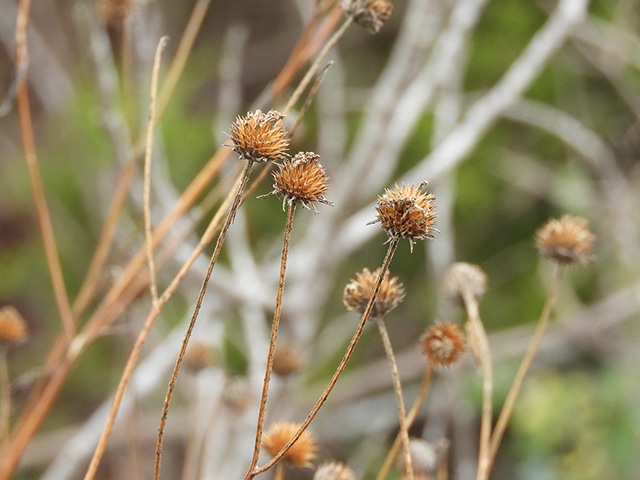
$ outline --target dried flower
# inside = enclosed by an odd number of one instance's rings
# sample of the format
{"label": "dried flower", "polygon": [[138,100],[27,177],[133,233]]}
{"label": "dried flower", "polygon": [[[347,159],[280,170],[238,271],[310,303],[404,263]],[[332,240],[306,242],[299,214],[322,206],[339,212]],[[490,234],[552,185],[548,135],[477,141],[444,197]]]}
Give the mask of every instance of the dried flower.
{"label": "dried flower", "polygon": [[433,325],[422,336],[420,341],[422,352],[433,365],[437,366],[448,366],[458,361],[464,351],[466,342],[462,333],[458,326],[450,322],[444,322]]}
{"label": "dried flower", "polygon": [[393,8],[393,4],[388,0],[342,0],[343,8],[347,14],[351,16],[356,23],[367,30],[370,34],[376,34],[391,15]]}
{"label": "dried flower", "polygon": [[[414,475],[420,478],[429,478],[436,473],[439,466],[446,457],[450,444],[447,439],[441,438],[432,443],[416,437],[410,439],[409,447]],[[398,459],[402,470],[406,470],[404,463],[405,457],[401,455]]]}
{"label": "dried flower", "polygon": [[183,359],[185,367],[195,372],[199,371],[212,366],[215,364],[218,355],[216,350],[212,347],[204,343],[195,341],[191,343],[188,348]]}
{"label": "dried flower", "polygon": [[[373,272],[371,272],[366,267],[361,272],[356,274],[356,278],[352,280],[346,285],[343,296],[343,302],[349,311],[356,311],[363,314],[373,293],[375,282],[380,272],[380,267]],[[405,292],[403,284],[399,281],[398,277],[390,277],[390,271],[386,270],[378,295],[371,314],[374,317],[382,317],[395,308],[405,298]]]}
{"label": "dried flower", "polygon": [[299,152],[290,160],[285,161],[273,175],[275,182],[273,186],[275,190],[258,198],[263,198],[274,193],[283,200],[283,210],[286,202],[290,206],[295,203],[301,203],[304,207],[318,213],[313,202],[318,202],[330,205],[334,205],[325,199],[324,195],[329,187],[327,183],[328,178],[323,167],[319,162],[319,155],[312,152]]}
{"label": "dried flower", "polygon": [[[270,456],[274,456],[291,440],[302,424],[294,422],[281,421],[274,424],[265,432],[263,439],[262,446]],[[315,459],[317,448],[315,440],[307,428],[301,435],[295,443],[287,452],[283,458],[295,466],[302,467],[310,467],[313,460]]]}
{"label": "dried flower", "polygon": [[7,306],[0,308],[0,345],[16,344],[26,339],[27,335],[26,322],[20,313],[13,306]]}
{"label": "dried flower", "polygon": [[314,475],[313,480],[356,480],[355,472],[342,462],[330,461],[332,462],[325,462],[319,466]]}
{"label": "dried flower", "polygon": [[435,195],[420,192],[427,182],[423,182],[417,187],[412,185],[399,187],[395,184],[395,190],[385,189],[384,195],[378,197],[376,209],[378,213],[377,218],[369,224],[380,222],[382,227],[390,238],[388,239],[408,238],[412,249],[416,239],[433,238],[435,219],[437,214],[433,211],[436,206],[433,202]]}
{"label": "dried flower", "polygon": [[286,158],[289,145],[288,135],[283,122],[284,116],[277,111],[271,110],[265,114],[260,109],[253,112],[249,112],[246,117],[237,117],[231,128],[230,138],[234,145],[229,145],[241,158],[257,162],[277,161]]}
{"label": "dried flower", "polygon": [[273,371],[276,375],[283,376],[287,376],[300,371],[305,365],[305,361],[298,351],[294,349],[291,345],[283,344],[277,347],[274,353],[273,364]]}
{"label": "dried flower", "polygon": [[445,297],[453,303],[460,306],[464,306],[464,291],[468,292],[478,301],[483,297],[486,292],[488,280],[487,276],[483,270],[478,266],[473,264],[462,262],[458,262],[451,265],[445,273],[442,283],[442,290]]}
{"label": "dried flower", "polygon": [[222,397],[225,405],[235,412],[240,413],[244,412],[249,406],[253,398],[252,393],[246,378],[237,376],[227,380],[223,390],[223,395]]}
{"label": "dried flower", "polygon": [[581,217],[565,215],[558,219],[551,219],[540,228],[535,235],[535,242],[538,249],[542,255],[561,263],[586,263],[590,258],[595,236],[589,229],[587,220]]}
{"label": "dried flower", "polygon": [[101,0],[98,6],[99,12],[108,26],[113,27],[120,25],[131,13],[133,10],[134,4],[133,0]]}

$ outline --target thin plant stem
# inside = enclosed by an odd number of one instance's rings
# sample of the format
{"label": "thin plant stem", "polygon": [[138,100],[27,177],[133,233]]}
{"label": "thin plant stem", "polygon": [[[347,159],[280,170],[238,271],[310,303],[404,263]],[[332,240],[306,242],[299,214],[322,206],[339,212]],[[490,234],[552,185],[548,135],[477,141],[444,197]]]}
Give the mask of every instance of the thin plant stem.
{"label": "thin plant stem", "polygon": [[0,446],[4,450],[9,439],[10,425],[11,401],[10,381],[6,348],[0,346]]}
{"label": "thin plant stem", "polygon": [[308,85],[320,67],[321,63],[329,52],[336,44],[344,34],[353,21],[352,17],[350,15],[327,42],[299,84],[294,91],[282,113],[286,116],[297,102]]}
{"label": "thin plant stem", "polygon": [[494,461],[507,425],[514,409],[516,401],[524,383],[524,381],[531,367],[543,336],[550,320],[551,314],[555,306],[564,269],[560,263],[555,264],[554,278],[550,293],[544,306],[533,337],[523,358],[506,398],[493,431],[490,444],[488,463],[488,470],[487,475],[489,473]]}
{"label": "thin plant stem", "polygon": [[161,58],[162,53],[168,41],[168,36],[163,36],[160,40],[157,47],[154,59],[152,74],[150,93],[150,99],[148,125],[146,133],[146,143],[144,163],[144,178],[143,211],[147,258],[150,281],[150,291],[153,304],[158,303],[158,291],[156,281],[156,273],[153,254],[153,249],[150,200],[151,188],[151,171],[153,144],[153,135],[155,122],[156,108],[156,100],[158,76]]}
{"label": "thin plant stem", "polygon": [[468,289],[463,289],[462,293],[467,314],[477,343],[482,375],[482,406],[480,432],[477,477],[478,480],[487,480],[489,471],[489,446],[491,434],[493,391],[493,368],[490,347],[485,329],[479,314],[478,302],[476,296]]}
{"label": "thin plant stem", "polygon": [[181,365],[206,292],[211,275],[218,258],[226,237],[228,230],[234,219],[243,197],[243,192],[247,184],[252,168],[254,162],[248,159],[232,204],[220,233],[210,260],[209,265],[198,296],[194,310],[181,345],[180,351],[176,360],[169,384],[158,429],[154,468],[154,480],[158,480],[159,477],[165,428],[169,409]]}
{"label": "thin plant stem", "polygon": [[[69,343],[75,335],[75,323],[66,289],[50,214],[45,195],[37,156],[30,106],[27,76],[26,72],[18,87],[16,100],[20,127],[28,172],[37,216],[54,293],[56,303],[61,319],[63,331]],[[20,0],[16,24],[15,45],[15,64],[19,65],[28,61],[27,38],[27,29],[31,0]]]}
{"label": "thin plant stem", "polygon": [[[429,363],[425,371],[422,381],[419,393],[407,415],[406,426],[407,424],[407,430],[410,429],[427,395],[431,382],[435,368],[433,364]],[[401,433],[399,431],[386,457],[384,462],[377,475],[375,480],[384,480],[388,475],[402,443]]]}
{"label": "thin plant stem", "polygon": [[383,344],[386,356],[391,368],[392,382],[398,406],[400,429],[400,436],[402,441],[405,457],[405,467],[408,479],[413,480],[414,474],[409,442],[409,438],[408,427],[400,378],[398,369],[388,332],[386,326],[382,317],[377,317],[376,321]]}
{"label": "thin plant stem", "polygon": [[372,295],[363,313],[359,324],[352,338],[340,363],[327,386],[308,415],[291,440],[267,463],[263,466],[255,469],[246,475],[245,480],[249,480],[273,467],[287,452],[295,443],[313,420],[333,389],[338,379],[344,371],[363,332],[366,322],[370,317],[382,283],[385,273],[389,267],[398,245],[399,239],[395,238],[389,240],[389,245],[378,276],[374,285]]}
{"label": "thin plant stem", "polygon": [[285,284],[287,260],[290,246],[292,229],[296,207],[296,203],[294,202],[288,207],[284,236],[279,278],[275,309],[273,317],[270,341],[268,349],[267,360],[258,416],[253,454],[248,473],[252,472],[257,464],[260,452],[264,422],[270,379],[272,371],[278,330],[282,309],[282,302]]}
{"label": "thin plant stem", "polygon": [[284,463],[280,463],[276,468],[275,474],[274,476],[274,480],[284,480],[285,467]]}

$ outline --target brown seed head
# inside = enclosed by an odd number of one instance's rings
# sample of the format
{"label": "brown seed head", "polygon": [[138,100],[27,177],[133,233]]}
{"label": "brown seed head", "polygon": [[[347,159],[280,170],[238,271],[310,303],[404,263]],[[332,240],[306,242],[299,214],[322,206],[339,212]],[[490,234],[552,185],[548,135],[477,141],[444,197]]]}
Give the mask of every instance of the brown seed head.
{"label": "brown seed head", "polygon": [[[343,296],[343,302],[349,311],[356,311],[363,314],[373,293],[375,282],[380,272],[380,267],[373,272],[371,272],[366,267],[361,272],[356,274],[356,278],[352,280],[346,285]],[[398,277],[391,277],[388,270],[384,276],[378,295],[371,314],[374,317],[382,317],[395,308],[405,298],[405,290],[403,284],[399,281]]]}
{"label": "brown seed head", "polygon": [[98,6],[99,13],[104,19],[106,24],[111,27],[115,27],[119,25],[130,15],[133,10],[134,4],[134,0],[101,0]]}
{"label": "brown seed head", "polygon": [[433,365],[438,366],[448,366],[458,361],[464,352],[466,342],[462,333],[458,326],[450,322],[445,322],[436,324],[428,329],[422,336],[420,341],[422,352]]}
{"label": "brown seed head", "polygon": [[241,158],[257,162],[277,161],[286,158],[289,145],[288,135],[283,122],[284,116],[278,112],[272,110],[265,114],[259,110],[249,112],[246,117],[237,117],[231,128],[231,132],[229,136],[234,145],[229,145]]}
{"label": "brown seed head", "polygon": [[26,339],[27,335],[26,322],[20,313],[12,306],[5,306],[0,309],[0,345],[4,345],[17,344]]}
{"label": "brown seed head", "polygon": [[[291,440],[302,424],[294,422],[281,421],[272,425],[264,434],[263,439],[262,446],[269,455],[274,456]],[[299,467],[310,467],[312,462],[316,457],[317,446],[313,437],[308,428],[302,434],[293,446],[287,452],[283,458],[293,465]]]}
{"label": "brown seed head", "polygon": [[279,344],[274,353],[273,364],[273,371],[276,375],[283,376],[287,376],[299,372],[305,365],[305,360],[293,346],[286,344]]}
{"label": "brown seed head", "polygon": [[391,15],[393,8],[393,4],[388,0],[343,0],[342,5],[346,13],[351,16],[356,23],[367,30],[370,34],[376,34]]}
{"label": "brown seed head", "polygon": [[183,359],[185,367],[195,372],[208,368],[214,365],[217,359],[217,351],[211,346],[201,342],[191,342],[187,350]]}
{"label": "brown seed head", "polygon": [[319,466],[314,475],[313,480],[356,480],[355,472],[342,462],[330,461],[332,462],[325,462]]}
{"label": "brown seed head", "polygon": [[330,205],[334,205],[325,199],[324,195],[329,188],[328,183],[328,178],[323,167],[319,162],[319,155],[312,152],[299,152],[290,160],[286,160],[273,175],[275,181],[273,191],[263,197],[274,194],[283,200],[283,210],[285,204],[301,203],[304,207],[318,213],[313,202],[318,202]]}
{"label": "brown seed head", "polygon": [[408,238],[412,249],[416,239],[433,238],[435,219],[437,214],[433,211],[436,206],[434,202],[435,195],[420,192],[427,182],[422,182],[417,188],[413,185],[399,187],[395,184],[395,190],[385,189],[384,195],[378,197],[376,209],[378,212],[377,219],[369,223],[380,223],[390,239]]}
{"label": "brown seed head", "polygon": [[478,301],[483,297],[486,292],[488,280],[487,275],[479,266],[463,262],[457,262],[450,266],[444,276],[442,283],[442,290],[445,297],[456,305],[464,307],[464,292],[467,291]]}
{"label": "brown seed head", "polygon": [[535,243],[539,251],[543,256],[561,263],[571,263],[578,262],[583,264],[588,262],[590,258],[595,236],[589,229],[587,220],[581,217],[565,215],[558,219],[551,219],[538,230],[535,235]]}

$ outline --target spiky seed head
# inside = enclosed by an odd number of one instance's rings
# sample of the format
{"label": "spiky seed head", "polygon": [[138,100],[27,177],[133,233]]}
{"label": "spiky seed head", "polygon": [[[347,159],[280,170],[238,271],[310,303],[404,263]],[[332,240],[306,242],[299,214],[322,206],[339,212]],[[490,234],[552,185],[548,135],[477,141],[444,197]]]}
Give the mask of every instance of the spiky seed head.
{"label": "spiky seed head", "polygon": [[388,0],[342,0],[342,6],[346,13],[351,16],[358,25],[366,29],[369,33],[374,34],[378,33],[391,14],[393,9],[393,4]]}
{"label": "spiky seed head", "polygon": [[27,336],[26,322],[22,316],[15,307],[8,305],[0,308],[0,345],[8,345],[17,344],[25,340]]}
{"label": "spiky seed head", "polygon": [[101,0],[98,5],[99,14],[104,18],[106,24],[111,27],[115,27],[119,25],[132,13],[134,6],[134,0]]}
{"label": "spiky seed head", "polygon": [[538,230],[535,235],[535,243],[541,255],[548,258],[564,264],[573,263],[587,263],[590,259],[595,236],[589,229],[587,220],[581,217],[575,216],[565,215],[558,219],[551,219]]}
{"label": "spiky seed head", "polygon": [[[264,433],[262,446],[267,453],[273,457],[291,440],[300,427],[301,423],[282,421],[274,424]],[[317,448],[315,440],[311,433],[307,428],[301,435],[295,443],[287,452],[283,458],[291,464],[295,466],[309,468],[312,462],[316,457]]]}
{"label": "spiky seed head", "polygon": [[[409,443],[409,447],[414,475],[414,478],[431,478],[435,475],[440,464],[446,457],[450,443],[446,438],[440,438],[432,443],[419,438],[412,437]],[[406,471],[405,460],[404,455],[397,457],[401,470]]]}
{"label": "spiky seed head", "polygon": [[466,343],[463,335],[459,327],[451,322],[442,322],[434,325],[425,332],[420,339],[421,350],[424,356],[435,366],[448,366],[458,361],[464,352]]}
{"label": "spiky seed head", "polygon": [[433,237],[436,214],[434,210],[436,206],[434,202],[435,195],[427,193],[422,193],[422,188],[427,184],[423,181],[417,188],[413,185],[399,187],[395,184],[395,190],[385,189],[385,193],[378,197],[376,208],[378,214],[376,219],[370,224],[379,222],[391,241],[393,239],[405,238],[409,240],[412,251],[415,241]]}
{"label": "spiky seed head", "polygon": [[214,348],[207,344],[202,342],[194,341],[189,346],[183,359],[185,367],[194,372],[198,372],[202,370],[213,366],[216,362],[219,353]]}
{"label": "spiky seed head", "polygon": [[[356,274],[356,278],[352,280],[346,285],[343,296],[343,303],[349,311],[356,311],[359,313],[363,313],[373,293],[376,280],[380,272],[380,267],[372,272],[365,268],[362,271]],[[384,275],[378,295],[371,314],[372,317],[382,317],[398,306],[405,296],[405,290],[403,284],[399,281],[398,277],[391,277],[388,269]]]}
{"label": "spiky seed head", "polygon": [[283,122],[284,116],[277,111],[271,110],[265,114],[259,110],[247,113],[245,117],[238,116],[231,126],[231,132],[229,136],[233,143],[229,145],[241,158],[256,162],[278,161],[287,157],[287,150],[289,146],[288,134]]}
{"label": "spiky seed head", "polygon": [[305,360],[299,352],[291,345],[286,343],[284,344],[279,344],[274,353],[273,364],[273,373],[280,376],[288,376],[298,372],[303,369],[306,363]]}
{"label": "spiky seed head", "polygon": [[325,199],[324,195],[329,188],[327,176],[323,167],[319,161],[320,156],[312,152],[299,152],[290,160],[286,160],[273,175],[275,181],[273,191],[263,197],[274,194],[283,200],[283,210],[285,204],[292,205],[298,203],[317,214],[314,202],[334,205],[329,201]]}
{"label": "spiky seed head", "polygon": [[442,285],[442,292],[447,299],[456,305],[464,307],[464,291],[469,292],[478,301],[483,297],[487,289],[488,278],[485,272],[477,265],[464,262],[456,262],[448,268],[443,278]]}
{"label": "spiky seed head", "polygon": [[356,480],[355,472],[342,462],[333,461],[325,462],[319,466],[314,475],[313,480]]}

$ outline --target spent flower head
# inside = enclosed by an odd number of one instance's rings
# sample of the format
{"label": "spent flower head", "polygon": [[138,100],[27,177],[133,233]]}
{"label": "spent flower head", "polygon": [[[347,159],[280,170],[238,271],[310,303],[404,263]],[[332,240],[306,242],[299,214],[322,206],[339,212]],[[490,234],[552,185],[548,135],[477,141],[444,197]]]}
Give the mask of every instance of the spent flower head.
{"label": "spent flower head", "polygon": [[[262,446],[267,453],[273,457],[291,440],[300,427],[301,423],[281,421],[274,424],[264,433]],[[315,440],[313,436],[307,428],[298,439],[282,458],[291,464],[298,467],[310,467],[312,462],[316,457],[317,448]]]}
{"label": "spent flower head", "polygon": [[290,344],[285,343],[283,344],[278,344],[278,346],[275,350],[273,360],[273,372],[277,375],[285,377],[296,373],[302,370],[306,364],[305,358],[299,353],[299,351]]}
{"label": "spent flower head", "polygon": [[384,194],[378,197],[376,208],[378,214],[376,219],[368,224],[379,222],[387,234],[390,240],[404,238],[409,240],[412,251],[415,241],[433,237],[436,214],[435,209],[435,195],[428,193],[423,193],[422,189],[428,182],[422,182],[417,188],[413,185],[405,186],[404,184],[400,187],[396,184],[394,190],[386,189]]}
{"label": "spent flower head", "polygon": [[374,34],[378,33],[391,14],[393,9],[393,4],[388,0],[342,0],[342,6],[346,13],[351,16],[358,25],[366,29],[369,33]]}
{"label": "spent flower head", "polygon": [[277,111],[271,110],[265,114],[259,110],[247,113],[245,117],[238,116],[231,126],[231,132],[228,136],[234,144],[229,145],[241,158],[256,162],[278,161],[286,158],[289,145],[288,133],[283,122],[284,116]]}
{"label": "spent flower head", "polygon": [[[373,272],[365,267],[362,271],[356,274],[356,278],[351,280],[345,287],[343,295],[343,302],[349,311],[356,311],[360,313],[364,312],[373,292],[376,280],[380,272],[380,267]],[[380,289],[371,313],[372,317],[382,317],[395,308],[405,298],[405,290],[403,284],[399,281],[398,277],[391,277],[388,269],[384,275]]]}
{"label": "spent flower head", "polygon": [[456,262],[447,269],[442,281],[442,291],[445,297],[453,303],[459,306],[465,306],[464,295],[464,291],[469,292],[478,301],[483,297],[487,289],[488,278],[485,272],[477,265],[464,262]]}
{"label": "spent flower head", "polygon": [[462,355],[464,351],[466,343],[463,335],[459,327],[455,324],[451,322],[442,322],[434,325],[425,332],[420,339],[421,350],[424,356],[435,366],[448,366],[458,361]]}
{"label": "spent flower head", "polygon": [[5,345],[17,344],[26,339],[27,333],[26,322],[22,316],[15,307],[8,305],[0,308],[0,346]]}
{"label": "spent flower head", "polygon": [[543,256],[561,263],[587,263],[590,258],[595,236],[589,229],[587,220],[581,217],[575,216],[565,215],[558,219],[551,219],[540,228],[535,235],[535,243],[539,251]]}
{"label": "spent flower head", "polygon": [[355,472],[342,462],[333,461],[325,462],[319,466],[314,475],[313,480],[356,480]]}
{"label": "spent flower head", "polygon": [[[446,458],[450,443],[447,439],[441,438],[433,442],[429,442],[423,439],[412,437],[409,443],[409,447],[414,475],[420,478],[430,478],[437,473],[438,467]],[[397,459],[402,470],[406,470],[405,461],[405,457],[401,456]]]}
{"label": "spent flower head", "polygon": [[317,212],[314,202],[323,203],[329,205],[334,205],[323,197],[329,188],[327,176],[323,167],[319,161],[320,156],[312,152],[299,152],[290,160],[286,160],[273,175],[274,179],[273,191],[258,198],[262,198],[274,194],[283,200],[283,210],[286,203],[290,206],[298,202],[315,213]]}

